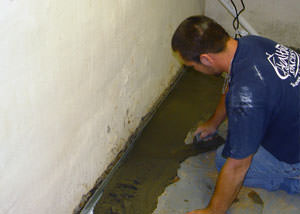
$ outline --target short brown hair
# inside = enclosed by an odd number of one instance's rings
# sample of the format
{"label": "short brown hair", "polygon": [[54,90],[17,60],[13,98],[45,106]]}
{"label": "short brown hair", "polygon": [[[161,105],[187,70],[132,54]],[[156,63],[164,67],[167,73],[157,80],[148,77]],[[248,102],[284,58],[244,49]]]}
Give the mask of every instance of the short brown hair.
{"label": "short brown hair", "polygon": [[201,15],[199,16],[193,16],[186,19],[181,23],[175,32],[172,39],[172,47],[173,51],[178,51],[183,59],[190,61],[200,62],[199,56],[204,53],[217,53],[223,51],[226,47],[226,43],[230,37],[226,31],[217,23],[213,20],[205,16]]}

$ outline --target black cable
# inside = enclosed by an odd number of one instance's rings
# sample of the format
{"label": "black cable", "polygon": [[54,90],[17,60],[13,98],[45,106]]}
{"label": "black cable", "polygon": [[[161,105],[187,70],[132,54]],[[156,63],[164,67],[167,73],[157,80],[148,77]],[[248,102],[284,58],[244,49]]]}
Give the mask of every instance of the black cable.
{"label": "black cable", "polygon": [[[234,8],[235,12],[235,14],[236,14],[232,24],[233,24],[233,27],[235,31],[235,38],[236,40],[238,36],[241,37],[243,36],[239,33],[239,31],[238,30],[240,25],[239,20],[239,15],[245,10],[245,6],[243,0],[240,0],[242,5],[242,9],[238,12],[235,3],[231,0],[231,2]],[[227,74],[224,80],[223,88],[222,90],[222,94],[225,94],[226,92],[226,88],[227,88],[230,81],[230,76],[231,75]]]}
{"label": "black cable", "polygon": [[[238,15],[237,8],[234,2],[232,1],[234,0],[231,0],[231,2],[234,8],[235,12],[235,17],[232,24],[233,24],[234,31],[235,30],[239,27],[235,25],[236,22],[234,21],[238,20],[237,15]],[[238,23],[239,25],[239,22]]]}
{"label": "black cable", "polygon": [[245,6],[243,0],[241,0],[242,7],[243,7],[237,14],[234,20],[237,24],[237,29],[238,29],[240,24],[239,21],[239,15],[245,10]]}
{"label": "black cable", "polygon": [[238,31],[240,25],[239,21],[239,17],[241,13],[245,10],[245,6],[243,0],[240,0],[242,5],[242,9],[238,12],[237,8],[233,0],[231,0],[231,2],[234,8],[236,16],[235,17],[232,24],[233,24],[233,27],[235,31],[235,40],[239,35],[239,37],[243,37],[242,36]]}

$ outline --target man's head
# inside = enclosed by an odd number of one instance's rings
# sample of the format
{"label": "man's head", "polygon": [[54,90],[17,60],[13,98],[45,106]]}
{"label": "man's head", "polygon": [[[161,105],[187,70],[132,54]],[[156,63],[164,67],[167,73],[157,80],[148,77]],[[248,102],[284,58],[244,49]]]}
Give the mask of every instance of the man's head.
{"label": "man's head", "polygon": [[190,63],[195,64],[202,64],[207,65],[207,58],[200,56],[205,56],[210,53],[210,54],[214,54],[219,53],[225,50],[227,42],[230,38],[228,34],[221,26],[211,19],[205,16],[192,16],[183,21],[179,26],[175,32],[172,39],[172,47],[173,51],[178,52],[183,60]]}

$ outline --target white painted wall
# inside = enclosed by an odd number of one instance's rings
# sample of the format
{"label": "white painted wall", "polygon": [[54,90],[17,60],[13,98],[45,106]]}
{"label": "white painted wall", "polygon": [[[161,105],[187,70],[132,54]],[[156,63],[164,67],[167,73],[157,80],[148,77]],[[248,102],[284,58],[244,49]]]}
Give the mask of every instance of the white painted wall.
{"label": "white painted wall", "polygon": [[[246,8],[242,15],[254,28],[260,35],[274,40],[283,44],[300,48],[300,27],[299,23],[300,15],[300,4],[299,0],[286,0],[282,1],[274,0],[244,0]],[[233,29],[232,25],[233,17],[220,5],[218,0],[205,0],[205,15],[213,18],[223,26],[233,35]],[[240,0],[233,0],[241,9]]]}
{"label": "white painted wall", "polygon": [[54,214],[69,214],[78,204],[83,194],[87,193],[122,148],[130,135],[138,125],[140,121],[167,86],[179,67],[172,55],[170,45],[171,36],[177,25],[186,17],[203,11],[203,1],[159,0],[144,1],[136,0],[63,0],[25,1],[5,0],[0,2],[0,119],[0,171],[0,214]]}

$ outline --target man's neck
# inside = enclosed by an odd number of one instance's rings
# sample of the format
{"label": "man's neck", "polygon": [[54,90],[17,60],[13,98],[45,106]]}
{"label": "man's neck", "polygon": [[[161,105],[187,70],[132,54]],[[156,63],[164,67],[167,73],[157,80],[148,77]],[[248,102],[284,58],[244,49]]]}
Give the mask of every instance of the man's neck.
{"label": "man's neck", "polygon": [[231,38],[227,41],[226,45],[226,49],[221,52],[215,53],[208,53],[212,60],[213,60],[213,64],[214,68],[215,68],[221,72],[230,73],[231,63],[234,57],[238,44],[239,43],[235,40]]}
{"label": "man's neck", "polygon": [[225,52],[224,50],[224,56],[225,64],[224,62],[225,67],[224,68],[224,72],[229,73],[230,73],[231,65],[233,59],[237,49],[238,45],[238,41],[231,38],[227,41]]}

